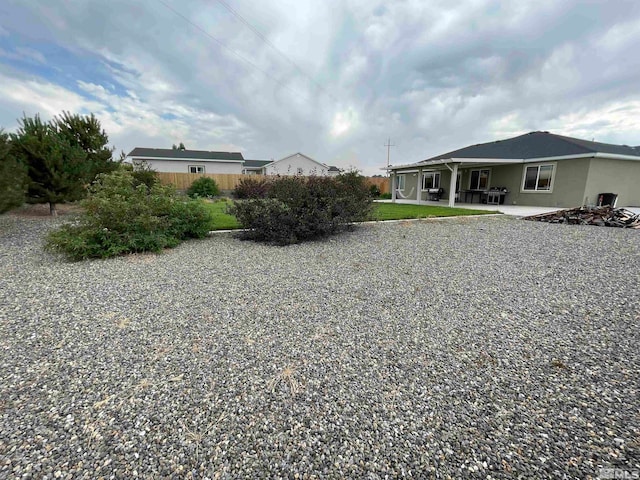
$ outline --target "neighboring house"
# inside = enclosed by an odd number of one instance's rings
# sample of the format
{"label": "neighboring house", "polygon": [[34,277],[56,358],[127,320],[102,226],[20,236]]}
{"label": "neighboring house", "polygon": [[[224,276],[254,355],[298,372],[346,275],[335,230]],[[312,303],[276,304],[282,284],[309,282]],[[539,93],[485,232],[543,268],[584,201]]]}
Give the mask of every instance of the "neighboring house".
{"label": "neighboring house", "polygon": [[[321,176],[334,175],[340,172],[335,173],[336,167],[331,167],[321,163],[301,153],[297,153],[279,160],[271,162],[263,167],[263,173],[267,175],[298,175],[307,176],[314,175]],[[335,169],[330,171],[331,168]]]}
{"label": "neighboring house", "polygon": [[400,198],[420,202],[440,197],[448,199],[451,207],[456,201],[553,207],[569,207],[583,205],[595,205],[601,202],[601,193],[612,193],[617,195],[617,205],[640,206],[640,147],[606,144],[537,131],[504,140],[470,146],[416,163],[389,167],[393,201]]}
{"label": "neighboring house", "polygon": [[273,162],[273,160],[244,160],[243,171],[242,173],[247,174],[264,174],[264,167],[269,164]]}
{"label": "neighboring house", "polygon": [[342,171],[342,170],[335,166],[328,166],[327,175],[331,176],[335,176],[339,175]]}
{"label": "neighboring house", "polygon": [[158,172],[185,173],[230,174],[239,174],[243,173],[244,158],[240,152],[219,152],[194,150],[139,148],[135,148],[126,156],[126,161],[135,165],[143,161],[147,163],[152,169]]}

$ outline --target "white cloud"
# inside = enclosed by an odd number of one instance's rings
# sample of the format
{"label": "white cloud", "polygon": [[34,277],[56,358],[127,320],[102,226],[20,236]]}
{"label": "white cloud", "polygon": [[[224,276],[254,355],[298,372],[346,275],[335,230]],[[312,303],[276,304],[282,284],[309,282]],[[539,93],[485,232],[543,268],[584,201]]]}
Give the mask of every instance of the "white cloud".
{"label": "white cloud", "polygon": [[[257,71],[165,7],[151,1],[73,2],[51,1],[46,19],[38,6],[18,1],[6,10],[5,31],[11,26],[12,41],[32,63],[50,60],[37,48],[43,42],[68,54],[84,78],[34,78],[32,71],[17,68],[9,56],[19,51],[6,45],[0,66],[0,119],[8,129],[23,111],[51,115],[64,110],[95,111],[117,147],[167,146],[183,140],[190,148],[240,147],[247,158],[279,158],[298,150],[320,161],[346,167],[351,161],[370,174],[386,164],[385,139],[392,137],[392,163],[407,163],[471,144],[534,130],[549,130],[591,138],[613,138],[622,143],[640,144],[637,79],[640,57],[634,53],[640,32],[640,2],[623,0],[614,5],[572,0],[529,3],[488,0],[382,2],[365,0],[320,3],[308,0],[250,2],[238,0],[233,7],[291,61],[287,60],[218,3],[199,1],[170,4],[179,12],[261,69]],[[102,66],[93,76],[89,65]]]}

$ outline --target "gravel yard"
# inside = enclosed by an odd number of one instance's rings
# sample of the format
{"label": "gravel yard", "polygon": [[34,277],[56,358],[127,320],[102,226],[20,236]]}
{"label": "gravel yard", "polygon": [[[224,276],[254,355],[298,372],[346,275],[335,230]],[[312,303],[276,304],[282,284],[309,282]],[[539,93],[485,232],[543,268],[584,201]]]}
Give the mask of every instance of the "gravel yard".
{"label": "gravel yard", "polygon": [[603,466],[632,474],[640,469],[640,231],[545,224],[504,217],[467,218],[363,225],[329,240],[281,248],[239,241],[228,233],[190,242],[160,255],[135,255],[104,261],[69,263],[41,251],[41,239],[51,220],[0,216],[0,478],[445,478],[596,478]]}

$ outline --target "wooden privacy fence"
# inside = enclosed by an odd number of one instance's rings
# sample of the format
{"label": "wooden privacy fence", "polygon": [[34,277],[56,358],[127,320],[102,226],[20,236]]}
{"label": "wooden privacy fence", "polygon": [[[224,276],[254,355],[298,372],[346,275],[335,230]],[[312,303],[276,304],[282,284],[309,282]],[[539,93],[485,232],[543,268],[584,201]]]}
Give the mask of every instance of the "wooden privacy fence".
{"label": "wooden privacy fence", "polygon": [[228,174],[211,174],[179,173],[157,172],[159,179],[162,184],[172,184],[179,190],[187,190],[195,180],[204,176],[214,179],[221,190],[233,190],[242,178],[252,178],[256,179],[267,178],[266,176],[260,175]]}
{"label": "wooden privacy fence", "polygon": [[[195,180],[204,176],[214,179],[221,190],[225,190],[229,191],[234,189],[241,179],[246,178],[251,178],[255,180],[273,178],[268,176],[260,175],[230,174],[210,174],[180,173],[156,172],[161,183],[166,185],[171,184],[175,186],[178,190],[186,190]],[[389,179],[384,177],[367,177],[367,183],[377,185],[380,189],[381,193],[387,193],[390,191],[389,186]]]}
{"label": "wooden privacy fence", "polygon": [[390,185],[389,178],[387,177],[367,177],[367,180],[369,184],[373,184],[377,185],[380,190],[381,194],[388,193],[390,192]]}

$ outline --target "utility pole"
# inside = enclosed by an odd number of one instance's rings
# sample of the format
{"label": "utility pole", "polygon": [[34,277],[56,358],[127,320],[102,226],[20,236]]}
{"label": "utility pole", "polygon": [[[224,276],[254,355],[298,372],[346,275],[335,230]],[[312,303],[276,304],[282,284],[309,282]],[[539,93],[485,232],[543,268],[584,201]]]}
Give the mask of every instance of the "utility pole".
{"label": "utility pole", "polygon": [[387,144],[383,145],[387,147],[387,172],[388,174],[388,169],[390,162],[389,164],[390,158],[390,148],[396,145],[390,143],[390,139],[389,137]]}

